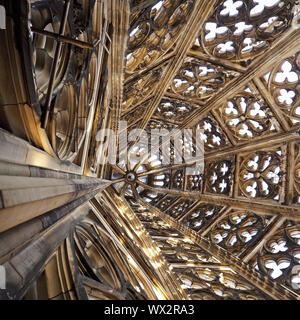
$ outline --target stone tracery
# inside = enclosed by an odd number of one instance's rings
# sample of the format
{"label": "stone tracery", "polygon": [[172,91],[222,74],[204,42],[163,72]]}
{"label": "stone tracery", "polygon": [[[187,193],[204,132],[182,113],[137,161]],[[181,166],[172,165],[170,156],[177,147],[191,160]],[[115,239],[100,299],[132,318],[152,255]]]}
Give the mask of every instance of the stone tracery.
{"label": "stone tracery", "polygon": [[200,47],[206,52],[218,58],[236,61],[242,64],[248,63],[256,56],[264,52],[275,38],[279,36],[289,25],[292,19],[291,10],[292,3],[289,1],[230,1],[220,1],[220,5],[216,9],[214,14],[205,24],[200,36],[197,40],[196,45]]}
{"label": "stone tracery", "polygon": [[[0,153],[1,169],[8,161],[10,170],[1,171],[3,202],[3,218],[0,214],[0,239],[6,239],[7,231],[22,230],[7,249],[0,244],[0,258],[6,263],[12,263],[15,253],[20,261],[36,245],[49,241],[52,256],[40,261],[34,253],[33,262],[40,266],[41,274],[25,274],[22,281],[14,275],[15,287],[9,288],[14,298],[30,298],[34,290],[28,284],[45,285],[47,291],[39,291],[35,298],[90,299],[163,299],[167,298],[194,299],[299,299],[299,226],[300,204],[299,155],[299,83],[300,79],[299,30],[292,23],[293,16],[297,16],[296,0],[224,0],[196,2],[192,0],[132,1],[72,0],[63,34],[58,35],[68,1],[22,1],[15,6],[27,3],[29,22],[22,16],[22,22],[16,26],[22,34],[24,50],[22,54],[6,43],[18,41],[2,30],[5,43],[0,53],[16,60],[14,67],[3,67],[9,88],[1,76],[0,99],[0,133],[5,152]],[[131,140],[123,162],[121,153],[117,155],[115,164],[102,164],[112,143],[111,136],[101,136],[102,128],[117,129],[119,120],[127,120],[130,128],[144,128],[148,134],[154,129],[191,129],[192,134],[201,129],[200,139],[204,145],[204,171],[190,176],[187,169],[194,164],[194,160],[175,162],[176,154],[188,148],[182,136],[180,151],[173,140],[168,146],[161,139],[158,156],[147,156],[146,162],[130,159],[144,152],[146,145],[136,145]],[[48,88],[56,59],[58,64],[49,101]],[[30,207],[21,218],[13,211],[15,206],[22,211],[24,203]],[[56,296],[46,280],[51,276],[59,289]],[[43,129],[44,113],[49,109],[48,125]],[[46,236],[57,229],[57,243],[51,242],[56,237]],[[55,54],[58,42],[62,47],[55,60]],[[189,36],[196,24],[197,37]],[[36,201],[47,201],[44,206],[35,205]],[[24,251],[16,252],[20,245],[24,243]],[[190,154],[195,156],[195,148],[191,148]],[[21,150],[16,157],[12,150]],[[170,163],[165,162],[169,151]],[[12,181],[4,177],[8,173]]]}

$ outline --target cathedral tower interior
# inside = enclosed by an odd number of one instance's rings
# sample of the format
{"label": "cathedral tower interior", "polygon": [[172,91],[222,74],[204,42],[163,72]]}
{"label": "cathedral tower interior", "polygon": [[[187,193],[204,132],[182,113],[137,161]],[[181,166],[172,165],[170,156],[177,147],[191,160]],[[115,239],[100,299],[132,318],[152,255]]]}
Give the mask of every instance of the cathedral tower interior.
{"label": "cathedral tower interior", "polygon": [[[0,0],[0,299],[7,300],[300,300],[300,1],[289,0]],[[191,170],[199,161],[203,169],[191,175]],[[202,143],[202,155],[197,155],[195,140]],[[166,132],[177,132],[169,141]]]}

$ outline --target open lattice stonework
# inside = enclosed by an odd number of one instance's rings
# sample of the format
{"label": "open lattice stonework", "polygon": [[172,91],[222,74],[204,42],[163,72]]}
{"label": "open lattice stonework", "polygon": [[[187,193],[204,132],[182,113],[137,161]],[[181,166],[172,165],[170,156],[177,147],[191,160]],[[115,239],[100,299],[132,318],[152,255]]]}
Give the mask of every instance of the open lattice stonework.
{"label": "open lattice stonework", "polygon": [[[300,298],[300,25],[300,3],[294,0],[100,0],[10,1],[2,0],[0,4],[6,11],[6,27],[0,30],[0,225],[0,264],[6,268],[7,284],[3,294],[4,299],[115,299],[292,300]],[[203,170],[195,175],[188,174],[195,160],[176,162],[176,155],[188,149],[181,135],[182,144],[159,142],[154,156],[144,152],[150,145],[150,139],[142,143],[142,135],[150,136],[154,129],[183,132],[187,128],[194,135],[200,128],[204,154]],[[114,163],[104,162],[114,141],[123,146],[124,138],[129,144],[118,148]],[[141,133],[133,140],[129,133],[134,130]],[[103,129],[110,129],[111,135],[102,136]],[[114,132],[121,133],[116,141]]]}

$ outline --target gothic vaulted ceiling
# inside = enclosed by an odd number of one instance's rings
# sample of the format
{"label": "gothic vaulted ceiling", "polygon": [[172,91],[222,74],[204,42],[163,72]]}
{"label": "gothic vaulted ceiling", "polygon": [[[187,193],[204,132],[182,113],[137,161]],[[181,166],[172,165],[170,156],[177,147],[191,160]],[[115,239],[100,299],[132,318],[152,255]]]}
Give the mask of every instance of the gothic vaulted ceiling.
{"label": "gothic vaulted ceiling", "polygon": [[[71,173],[89,179],[86,183],[101,179],[111,184],[103,192],[96,192],[87,199],[92,207],[87,219],[80,223],[59,248],[57,255],[70,255],[72,242],[89,298],[106,298],[249,299],[299,299],[300,295],[300,49],[300,6],[296,0],[133,0],[90,1],[71,1],[71,23],[67,22],[62,31],[63,11],[69,1],[28,1],[30,10],[21,13],[30,18],[30,24],[24,22],[22,40],[30,44],[31,56],[24,51],[21,65],[27,77],[27,92],[35,92],[30,97],[20,91],[17,103],[6,98],[5,103],[20,105],[17,117],[12,108],[1,111],[2,127],[72,168]],[[204,153],[202,170],[196,174],[189,174],[189,169],[195,165],[195,149],[184,142],[183,129],[189,129],[194,141],[196,132],[200,132]],[[170,144],[161,139],[153,155],[145,152],[150,149],[150,137],[154,129],[180,132],[179,144],[172,140]],[[114,141],[120,146],[114,163],[103,163]],[[115,135],[101,136],[104,127],[121,132],[117,139]],[[97,273],[112,291],[96,286]],[[63,37],[58,54],[53,32]],[[102,272],[94,253],[102,254]],[[183,152],[190,153],[190,159],[177,157]],[[50,77],[57,58],[54,80]],[[31,72],[25,69],[26,62],[30,61]],[[131,257],[127,262],[121,252]],[[96,287],[100,295],[91,294]],[[124,289],[124,282],[132,283]],[[49,93],[52,80],[53,91]],[[146,131],[146,139],[141,138]]]}
{"label": "gothic vaulted ceiling", "polygon": [[[187,292],[195,299],[241,299],[262,298],[267,292],[251,280],[246,284],[240,276],[245,276],[238,265],[244,263],[261,274],[295,292],[299,292],[299,276],[292,270],[299,262],[299,192],[298,185],[299,137],[298,132],[300,111],[299,102],[300,66],[299,53],[298,8],[294,1],[265,0],[233,1],[166,1],[131,1],[121,108],[121,119],[128,121],[128,128],[144,129],[150,133],[151,129],[202,129],[201,138],[204,144],[204,169],[199,175],[188,175],[187,170],[194,162],[182,160],[182,164],[175,163],[176,146],[160,144],[160,156],[154,156],[147,162],[133,161],[126,166],[122,163],[113,167],[113,178],[119,178],[114,186],[119,193],[125,197],[161,250],[165,258],[172,266]],[[143,144],[130,149],[129,154],[143,152]],[[164,165],[165,150],[171,153],[171,164]],[[128,172],[134,172],[134,183],[128,179]]]}

